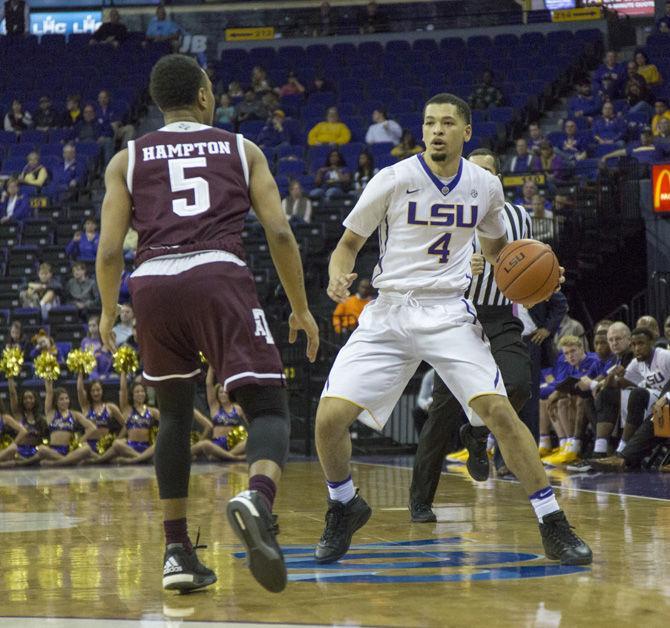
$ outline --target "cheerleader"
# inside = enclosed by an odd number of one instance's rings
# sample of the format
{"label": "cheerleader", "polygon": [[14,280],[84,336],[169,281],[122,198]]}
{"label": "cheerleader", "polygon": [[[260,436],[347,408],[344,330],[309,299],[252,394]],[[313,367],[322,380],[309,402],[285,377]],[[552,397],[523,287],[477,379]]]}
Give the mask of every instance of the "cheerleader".
{"label": "cheerleader", "polygon": [[245,423],[242,409],[239,405],[232,403],[228,395],[221,384],[214,385],[214,372],[210,366],[207,373],[206,382],[207,397],[213,429],[212,440],[202,440],[192,446],[191,451],[193,457],[204,455],[210,460],[245,461],[246,439],[238,443],[230,450],[228,444],[228,436],[232,429]]}
{"label": "cheerleader", "polygon": [[70,445],[75,433],[77,422],[84,430],[83,440],[88,440],[96,432],[96,426],[79,412],[71,410],[69,394],[65,388],[54,388],[52,380],[45,380],[45,388],[46,392],[45,405],[46,420],[49,432],[49,444],[37,446],[37,452],[34,456],[18,461],[16,465],[24,465],[38,462],[45,466],[61,466],[74,465],[92,456],[94,452],[86,445],[77,447],[70,452]]}
{"label": "cheerleader", "polygon": [[145,462],[152,458],[155,446],[150,443],[151,428],[158,424],[160,414],[158,409],[146,405],[147,393],[145,386],[141,383],[134,383],[131,390],[132,404],[128,396],[128,381],[125,374],[121,373],[120,379],[119,400],[120,411],[127,438],[117,438],[106,452],[99,458],[97,462],[106,462],[113,459],[122,464],[131,464]]}
{"label": "cheerleader", "polygon": [[6,413],[4,403],[0,397],[0,447],[5,442],[9,441],[8,445],[4,449],[0,449],[0,461],[7,460],[13,460],[17,452],[17,447],[28,433],[25,427],[13,417]]}

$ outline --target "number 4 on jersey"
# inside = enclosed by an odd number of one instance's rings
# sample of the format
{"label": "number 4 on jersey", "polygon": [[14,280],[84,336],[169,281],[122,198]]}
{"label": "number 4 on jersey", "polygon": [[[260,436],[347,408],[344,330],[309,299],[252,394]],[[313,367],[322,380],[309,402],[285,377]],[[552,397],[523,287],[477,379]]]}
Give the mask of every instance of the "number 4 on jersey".
{"label": "number 4 on jersey", "polygon": [[451,233],[445,233],[438,239],[429,246],[428,253],[434,255],[440,255],[438,262],[441,263],[447,263],[449,256],[449,252],[448,248],[450,241],[451,237]]}

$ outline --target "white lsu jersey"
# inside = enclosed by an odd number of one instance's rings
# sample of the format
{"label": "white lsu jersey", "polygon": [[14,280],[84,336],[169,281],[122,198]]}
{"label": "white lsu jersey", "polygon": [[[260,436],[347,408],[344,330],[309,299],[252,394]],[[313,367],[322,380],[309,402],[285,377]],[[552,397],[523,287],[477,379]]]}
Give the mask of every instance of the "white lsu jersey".
{"label": "white lsu jersey", "polygon": [[423,291],[450,293],[464,293],[471,281],[470,266],[475,228],[481,236],[494,239],[502,237],[506,231],[503,219],[504,195],[500,180],[484,169],[462,158],[456,175],[450,180],[441,180],[429,168],[421,153],[382,170],[370,180],[357,203],[342,224],[347,228],[366,239],[379,227],[380,257],[373,276],[373,286],[379,290],[400,292]]}
{"label": "white lsu jersey", "polygon": [[623,377],[630,382],[640,387],[655,391],[660,392],[670,379],[670,350],[666,350],[661,348],[655,348],[650,361],[641,361],[636,358],[631,361],[628,366]]}

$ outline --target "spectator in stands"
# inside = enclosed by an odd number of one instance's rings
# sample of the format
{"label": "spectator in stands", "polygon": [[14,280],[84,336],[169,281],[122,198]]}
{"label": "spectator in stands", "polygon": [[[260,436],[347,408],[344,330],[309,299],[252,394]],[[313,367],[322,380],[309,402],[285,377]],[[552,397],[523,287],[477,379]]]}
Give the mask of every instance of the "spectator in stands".
{"label": "spectator in stands", "polygon": [[5,188],[0,196],[0,224],[5,224],[11,222],[22,223],[32,216],[32,210],[29,199],[26,195],[20,193],[19,183],[18,179],[14,177],[10,177],[5,184]]}
{"label": "spectator in stands", "polygon": [[252,89],[247,89],[244,94],[244,100],[237,105],[235,115],[238,123],[255,120],[265,120],[267,117],[267,111],[263,104],[257,96],[255,91]]}
{"label": "spectator in stands", "polygon": [[633,113],[643,113],[647,118],[651,117],[652,107],[649,101],[652,96],[646,87],[642,87],[637,81],[628,81],[625,87],[624,94],[628,107],[628,112]]}
{"label": "spectator in stands", "polygon": [[4,131],[13,131],[19,134],[23,131],[31,128],[33,123],[31,114],[23,109],[23,106],[20,100],[14,99],[11,104],[11,108],[5,116],[4,119]]}
{"label": "spectator in stands", "polygon": [[84,262],[78,261],[72,265],[72,276],[65,285],[64,296],[65,302],[70,305],[74,305],[83,314],[100,308],[100,298],[97,286],[95,280],[87,277],[87,267]]}
{"label": "spectator in stands", "polygon": [[378,168],[375,168],[374,163],[374,159],[371,153],[364,149],[359,155],[358,160],[358,165],[353,177],[354,189],[353,194],[358,198],[372,177],[378,172]]}
{"label": "spectator in stands", "polygon": [[229,83],[228,90],[227,92],[231,99],[240,99],[244,97],[245,93],[239,81],[233,81]]}
{"label": "spectator in stands", "polygon": [[560,340],[563,336],[574,336],[578,338],[582,341],[585,351],[588,350],[588,342],[585,335],[585,331],[583,325],[575,319],[569,316],[569,309],[564,315],[553,339],[554,347],[558,349]]}
{"label": "spectator in stands", "polygon": [[494,76],[492,70],[485,70],[482,76],[482,82],[474,90],[469,99],[470,106],[474,109],[486,109],[490,106],[500,106],[503,102],[503,95],[500,89],[493,85]]}
{"label": "spectator in stands", "polygon": [[317,73],[314,79],[309,86],[308,90],[307,90],[309,94],[314,93],[330,92],[334,92],[335,90],[333,83],[326,79],[323,74]]}
{"label": "spectator in stands", "polygon": [[297,77],[297,75],[294,71],[290,71],[288,74],[286,83],[276,90],[280,98],[286,96],[301,95],[305,93],[305,87],[300,82]]}
{"label": "spectator in stands", "polygon": [[367,279],[361,279],[358,283],[356,293],[347,298],[344,302],[338,304],[333,312],[332,321],[334,331],[339,334],[340,333],[351,331],[357,327],[360,316],[364,308],[372,299],[372,289],[371,282]]}
{"label": "spectator in stands", "polygon": [[108,125],[113,130],[114,136],[114,140],[118,142],[121,148],[126,148],[129,140],[135,138],[135,127],[131,124],[122,124],[121,115],[114,106],[111,99],[111,95],[108,90],[104,89],[99,92],[97,100],[96,113],[99,124],[104,128]]}
{"label": "spectator in stands", "polygon": [[114,153],[113,130],[111,126],[107,124],[101,124],[96,117],[94,105],[88,104],[84,107],[82,119],[75,124],[73,131],[73,136],[75,140],[82,142],[96,142],[101,148],[105,165],[110,161]]}
{"label": "spectator in stands", "polygon": [[99,332],[99,315],[88,316],[87,327],[87,336],[82,339],[80,347],[82,350],[92,352],[96,359],[96,367],[90,376],[93,380],[110,372],[112,364],[112,356],[103,346]]}
{"label": "spectator in stands", "polygon": [[592,93],[592,86],[588,79],[582,79],[577,85],[577,95],[573,97],[569,100],[568,107],[569,117],[573,119],[583,117],[592,122],[594,117],[598,115],[602,108],[602,103],[600,98]]}
{"label": "spectator in stands", "polygon": [[165,7],[161,3],[156,10],[156,14],[150,21],[146,31],[144,43],[169,42],[173,52],[178,51],[183,30],[176,22],[167,18]]}
{"label": "spectator in stands", "polygon": [[670,33],[670,1],[666,2],[665,11],[666,11],[665,15],[658,20],[656,24],[658,31],[666,34]]}
{"label": "spectator in stands", "polygon": [[60,299],[63,289],[60,280],[53,275],[53,270],[51,264],[44,262],[39,266],[37,279],[28,282],[19,294],[22,306],[26,308],[40,308],[44,320],[48,319],[48,313],[51,308],[60,305]]}
{"label": "spectator in stands", "polygon": [[360,11],[357,22],[359,26],[359,30],[360,34],[368,34],[386,32],[389,30],[389,26],[387,17],[384,13],[380,11],[377,2],[371,1],[366,5],[365,9]]}
{"label": "spectator in stands", "polygon": [[523,138],[519,138],[516,142],[515,146],[516,154],[512,157],[508,166],[507,171],[512,174],[517,173],[525,173],[537,171],[541,169],[541,163],[538,157],[532,155],[529,151],[527,141]]}
{"label": "spectator in stands", "polygon": [[399,161],[407,158],[422,152],[422,147],[417,144],[412,132],[407,129],[405,129],[402,134],[399,144],[394,147],[391,151],[391,155]]}
{"label": "spectator in stands", "polygon": [[331,107],[327,109],[325,121],[319,122],[309,131],[308,138],[308,145],[313,146],[324,144],[336,144],[340,145],[349,143],[351,140],[351,132],[345,123],[340,121],[338,111],[336,107]]}
{"label": "spectator in stands", "polygon": [[132,261],[135,259],[138,243],[138,232],[130,226],[128,230],[124,239],[123,245],[123,249],[124,259],[127,261]]}
{"label": "spectator in stands", "polygon": [[623,139],[627,129],[625,121],[616,115],[612,102],[604,102],[602,109],[602,115],[595,120],[593,127],[594,138],[598,144],[616,145],[623,145]]}
{"label": "spectator in stands", "polygon": [[565,136],[556,148],[569,160],[581,161],[587,157],[588,143],[586,139],[582,136],[578,135],[577,126],[574,120],[567,119],[564,123],[564,132]]}
{"label": "spectator in stands", "polygon": [[546,203],[544,197],[539,194],[534,194],[530,205],[532,225],[532,230],[533,238],[545,242],[552,240],[554,236],[554,231],[553,212],[546,208]]}
{"label": "spectator in stands", "polygon": [[65,127],[73,127],[81,118],[82,113],[80,103],[80,95],[72,94],[67,96],[66,101],[66,107],[62,117],[60,126]]}
{"label": "spectator in stands", "polygon": [[384,143],[389,143],[398,144],[402,135],[402,129],[398,123],[393,120],[390,120],[386,110],[382,108],[373,110],[372,117],[373,124],[371,124],[367,131],[365,140],[367,144]]}
{"label": "spectator in stands", "polygon": [[656,65],[650,63],[647,54],[641,50],[635,51],[634,62],[636,63],[638,72],[645,80],[648,87],[651,88],[657,87],[663,83],[663,79]]}
{"label": "spectator in stands", "polygon": [[266,70],[262,67],[257,65],[253,67],[251,75],[251,89],[257,94],[264,94],[272,89],[268,79]]}
{"label": "spectator in stands", "polygon": [[31,339],[32,348],[29,352],[28,358],[31,362],[38,356],[45,352],[49,353],[57,357],[59,363],[62,363],[64,356],[60,355],[54,339],[50,336],[47,333],[44,329],[40,329]]}
{"label": "spectator in stands", "polygon": [[48,178],[48,172],[45,166],[40,163],[40,156],[38,152],[34,151],[27,155],[27,163],[18,178],[20,183],[21,184],[35,187],[38,191],[44,186]]}
{"label": "spectator in stands", "polygon": [[521,194],[515,198],[514,203],[522,205],[526,208],[532,207],[533,196],[534,198],[539,192],[538,188],[535,182],[531,179],[526,179],[523,184],[521,190]]}
{"label": "spectator in stands", "polygon": [[333,10],[329,2],[325,1],[320,4],[319,16],[316,21],[317,25],[313,33],[314,36],[330,36],[336,34],[337,30],[338,20],[335,10]]}
{"label": "spectator in stands", "polygon": [[226,92],[220,96],[219,105],[215,110],[214,123],[217,125],[233,124],[235,117],[235,108],[232,104],[231,98]]}
{"label": "spectator in stands", "polygon": [[608,50],[605,56],[604,63],[595,70],[594,75],[594,80],[600,92],[612,98],[616,98],[620,91],[625,77],[625,71],[618,59],[618,53],[612,50]]}
{"label": "spectator in stands", "polygon": [[69,143],[64,145],[62,153],[62,163],[53,169],[52,178],[56,189],[61,192],[75,190],[84,177],[85,173],[85,168],[77,159],[75,144]]}
{"label": "spectator in stands", "polygon": [[41,96],[39,100],[39,107],[35,113],[33,120],[36,129],[39,130],[46,131],[52,128],[59,126],[59,115],[54,109],[51,101],[48,96]]}
{"label": "spectator in stands", "polygon": [[95,261],[99,240],[99,236],[97,222],[92,218],[87,218],[84,223],[83,231],[75,231],[73,238],[68,244],[65,249],[68,257],[82,261]]}
{"label": "spectator in stands", "polygon": [[323,167],[318,170],[315,177],[315,184],[317,187],[310,192],[310,197],[314,199],[318,199],[324,196],[328,199],[340,197],[348,190],[351,180],[351,172],[347,169],[345,160],[339,150],[335,149],[330,152]]}
{"label": "spectator in stands", "polygon": [[626,64],[626,74],[623,81],[624,87],[629,83],[633,83],[637,84],[644,90],[648,90],[647,82],[645,78],[638,72],[638,67],[637,63],[633,59]]}
{"label": "spectator in stands", "polygon": [[663,118],[670,120],[670,111],[668,108],[668,104],[666,100],[662,98],[657,98],[654,103],[654,115],[651,121],[651,128],[654,136],[658,136],[660,133],[659,126],[660,122]]}
{"label": "spectator in stands", "polygon": [[535,122],[530,123],[528,128],[529,136],[527,140],[527,144],[530,151],[533,155],[538,155],[538,157],[540,153],[541,143],[546,139],[542,133],[539,123]]}
{"label": "spectator in stands", "polygon": [[9,348],[18,347],[23,352],[24,358],[27,358],[29,353],[30,343],[24,334],[22,322],[18,319],[11,322],[8,336],[6,342],[5,348]]}
{"label": "spectator in stands", "polygon": [[289,185],[288,194],[282,201],[282,206],[286,215],[290,221],[294,221],[307,223],[311,223],[312,209],[312,205],[310,200],[304,196],[302,186],[300,182],[296,180],[292,180]]}
{"label": "spectator in stands", "polygon": [[643,315],[636,321],[636,328],[641,328],[648,329],[653,336],[654,343],[654,347],[667,348],[668,344],[668,340],[660,335],[660,330],[658,322],[653,316],[647,315]]}
{"label": "spectator in stands", "polygon": [[30,20],[29,15],[29,5],[27,1],[21,0],[6,0],[4,3],[4,16],[6,29],[6,33],[9,37],[16,36],[24,36],[29,29]]}
{"label": "spectator in stands", "polygon": [[540,145],[540,155],[541,169],[545,174],[546,180],[550,183],[559,183],[567,180],[570,174],[566,164],[562,158],[554,152],[554,148],[549,140],[543,140]]}
{"label": "spectator in stands", "polygon": [[276,109],[260,132],[256,140],[257,144],[262,147],[276,147],[282,145],[290,144],[290,136],[288,130],[284,127],[285,115],[284,110]]}
{"label": "spectator in stands", "polygon": [[98,44],[105,45],[110,45],[116,48],[127,39],[128,35],[127,27],[121,21],[119,11],[113,8],[109,11],[108,21],[104,22],[95,32],[89,42],[90,46]]}
{"label": "spectator in stands", "polygon": [[659,151],[654,143],[654,139],[650,129],[644,129],[640,135],[640,141],[628,145],[623,148],[618,149],[604,155],[600,160],[600,166],[605,168],[607,160],[614,158],[627,156],[635,159],[640,163],[645,163],[650,164],[655,162]]}
{"label": "spectator in stands", "polygon": [[116,345],[120,346],[126,343],[135,344],[133,341],[133,337],[135,332],[135,319],[132,305],[128,303],[121,306],[119,313],[119,322],[112,328],[115,336]]}

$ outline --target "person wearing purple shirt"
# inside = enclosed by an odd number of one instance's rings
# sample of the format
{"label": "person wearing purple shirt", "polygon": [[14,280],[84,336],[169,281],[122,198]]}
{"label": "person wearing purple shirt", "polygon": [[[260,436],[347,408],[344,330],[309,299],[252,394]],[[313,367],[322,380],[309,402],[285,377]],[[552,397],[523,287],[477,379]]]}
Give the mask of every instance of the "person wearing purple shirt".
{"label": "person wearing purple shirt", "polygon": [[595,120],[593,127],[594,138],[598,144],[608,144],[612,145],[619,144],[623,144],[623,139],[627,129],[626,122],[615,114],[614,107],[611,102],[606,102],[602,108],[602,116]]}
{"label": "person wearing purple shirt", "polygon": [[285,115],[281,109],[276,109],[268,120],[258,135],[256,143],[262,147],[275,147],[284,144],[290,144],[290,137],[288,131],[284,125]]}
{"label": "person wearing purple shirt", "polygon": [[119,141],[121,148],[126,148],[128,141],[134,138],[135,134],[135,127],[131,124],[123,124],[121,120],[122,116],[112,102],[110,91],[102,89],[98,94],[96,111],[98,122],[102,125],[107,125],[112,129],[114,139]]}
{"label": "person wearing purple shirt", "polygon": [[63,147],[62,155],[63,155],[62,163],[52,169],[52,185],[57,191],[62,192],[69,190],[73,190],[85,179],[85,167],[77,158],[75,144],[69,143]]}
{"label": "person wearing purple shirt", "polygon": [[583,117],[590,120],[594,117],[598,115],[602,107],[602,102],[600,98],[592,93],[592,87],[588,80],[582,80],[577,86],[577,95],[571,98],[568,103],[569,118],[576,118]]}
{"label": "person wearing purple shirt", "polygon": [[618,62],[618,55],[616,51],[611,50],[606,53],[604,63],[595,70],[594,75],[594,81],[598,87],[599,91],[612,97],[616,97],[620,92],[623,86],[623,83],[626,77],[626,69],[624,64]]}
{"label": "person wearing purple shirt", "polygon": [[99,332],[99,317],[95,315],[88,318],[88,335],[82,339],[80,347],[82,350],[92,352],[96,359],[96,367],[90,376],[93,380],[106,375],[111,371],[112,363],[112,356],[103,346]]}
{"label": "person wearing purple shirt", "polygon": [[510,160],[507,170],[508,173],[527,173],[541,170],[541,165],[538,157],[534,156],[529,152],[527,140],[523,138],[519,138],[516,142],[516,153]]}
{"label": "person wearing purple shirt", "polygon": [[577,126],[574,120],[566,120],[564,124],[564,131],[563,138],[559,141],[555,147],[558,151],[568,159],[580,161],[587,158],[588,142],[584,136],[580,136],[577,131]]}
{"label": "person wearing purple shirt", "polygon": [[96,221],[90,217],[84,223],[84,232],[77,231],[66,247],[66,252],[69,257],[84,261],[95,261],[99,240],[99,235]]}
{"label": "person wearing purple shirt", "polygon": [[568,179],[570,175],[567,165],[563,159],[554,152],[554,148],[549,140],[543,140],[540,145],[540,156],[541,168],[549,182],[563,181]]}

